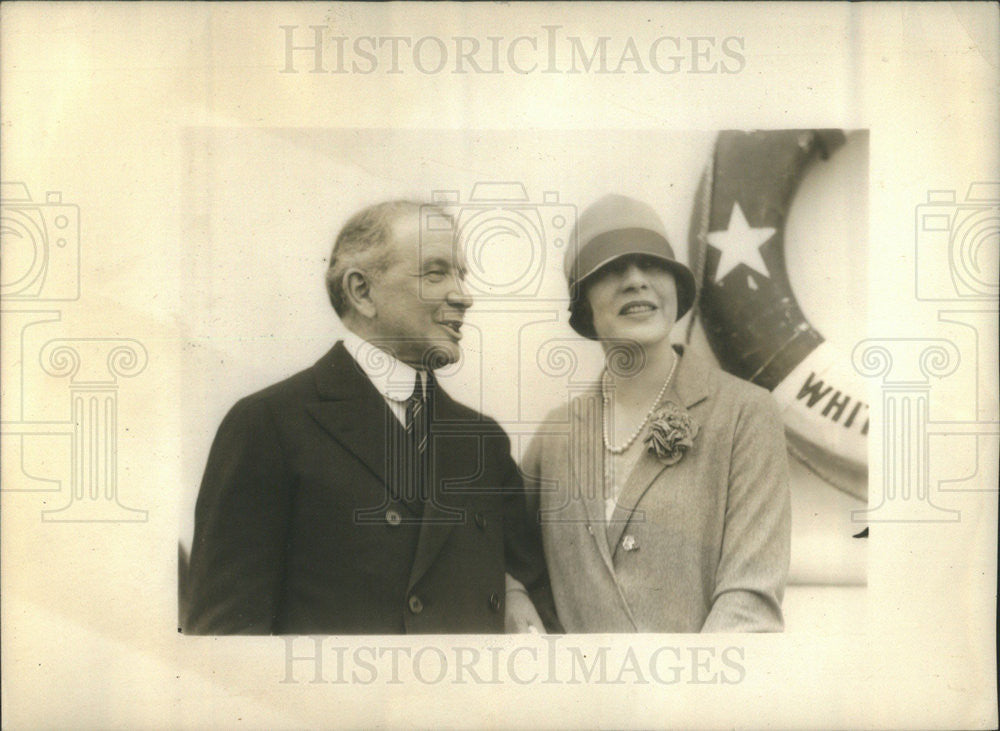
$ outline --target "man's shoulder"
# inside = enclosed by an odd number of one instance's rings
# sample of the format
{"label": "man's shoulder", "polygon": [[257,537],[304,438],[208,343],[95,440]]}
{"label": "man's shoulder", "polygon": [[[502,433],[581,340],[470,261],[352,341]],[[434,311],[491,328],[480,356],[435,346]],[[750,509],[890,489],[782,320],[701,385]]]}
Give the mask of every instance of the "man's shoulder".
{"label": "man's shoulder", "polygon": [[444,422],[452,422],[479,431],[506,433],[496,420],[479,410],[456,400],[445,389],[438,386],[438,396],[440,405],[436,410],[435,416],[437,420]]}
{"label": "man's shoulder", "polygon": [[248,408],[264,405],[275,407],[298,402],[304,402],[315,399],[316,391],[313,367],[309,367],[279,381],[240,398],[233,408]]}
{"label": "man's shoulder", "polygon": [[283,413],[302,410],[305,404],[319,400],[320,396],[317,384],[317,369],[331,366],[330,362],[335,353],[331,350],[314,364],[278,381],[240,398],[230,409],[229,418],[248,417],[267,413],[273,416]]}

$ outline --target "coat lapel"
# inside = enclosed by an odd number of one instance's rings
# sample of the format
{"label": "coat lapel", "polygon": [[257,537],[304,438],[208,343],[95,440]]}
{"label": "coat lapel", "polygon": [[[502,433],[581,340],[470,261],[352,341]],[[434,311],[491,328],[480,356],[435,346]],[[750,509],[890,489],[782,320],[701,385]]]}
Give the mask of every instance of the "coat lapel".
{"label": "coat lapel", "polygon": [[320,400],[306,405],[308,412],[329,434],[365,464],[380,481],[387,482],[387,430],[399,425],[385,401],[348,353],[342,342],[338,342],[313,368]]}
{"label": "coat lapel", "polygon": [[[364,464],[382,484],[391,489],[399,481],[387,478],[394,474],[395,464],[391,445],[404,438],[403,429],[382,396],[347,351],[342,342],[338,342],[313,368],[319,400],[308,404],[306,409],[317,423]],[[479,468],[479,450],[464,448],[451,448],[449,436],[437,425],[451,423],[450,432],[456,432],[455,423],[464,418],[454,402],[431,380],[431,466],[434,499],[422,505],[404,501],[417,514],[422,516],[419,536],[409,580],[410,589],[424,575],[437,556],[454,527],[467,517],[454,493],[443,492],[439,486],[476,475]]]}
{"label": "coat lapel", "polygon": [[405,437],[404,430],[382,396],[348,353],[342,342],[338,342],[331,351],[314,366],[315,381],[320,400],[307,404],[306,410],[318,424],[365,465],[390,493],[394,499],[404,503],[412,512],[419,515],[420,505],[412,496],[400,495],[398,489],[402,482],[394,473],[397,467],[395,458]]}
{"label": "coat lapel", "polygon": [[[607,532],[608,549],[613,557],[621,542],[621,538],[629,522],[634,519],[641,519],[642,513],[637,507],[642,498],[663,472],[670,468],[644,449],[642,454],[625,483],[612,516]],[[664,395],[657,407],[668,401],[672,401],[683,409],[690,409],[707,398],[709,390],[707,381],[709,369],[706,363],[689,352],[685,353],[681,346],[674,346],[681,358],[674,382]]]}
{"label": "coat lapel", "polygon": [[588,390],[571,402],[572,414],[569,449],[570,467],[570,489],[576,485],[588,519],[588,532],[593,538],[599,552],[609,571],[613,574],[612,557],[604,537],[605,513],[605,504],[603,482],[605,450],[603,444],[603,403],[600,388]]}

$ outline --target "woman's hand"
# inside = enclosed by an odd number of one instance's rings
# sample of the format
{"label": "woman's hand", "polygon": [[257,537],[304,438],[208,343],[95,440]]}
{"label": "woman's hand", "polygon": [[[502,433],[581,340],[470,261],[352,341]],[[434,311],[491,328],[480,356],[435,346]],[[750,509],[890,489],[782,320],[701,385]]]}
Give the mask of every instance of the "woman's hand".
{"label": "woman's hand", "polygon": [[505,625],[505,633],[540,633],[544,631],[544,625],[531,599],[523,585],[507,573],[506,580]]}

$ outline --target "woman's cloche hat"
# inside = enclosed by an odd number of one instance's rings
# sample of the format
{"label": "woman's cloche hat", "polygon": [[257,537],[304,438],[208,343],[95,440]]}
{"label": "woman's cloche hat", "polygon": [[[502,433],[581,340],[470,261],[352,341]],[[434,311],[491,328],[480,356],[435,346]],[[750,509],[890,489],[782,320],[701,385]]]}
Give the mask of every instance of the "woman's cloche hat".
{"label": "woman's cloche hat", "polygon": [[592,339],[596,338],[588,308],[577,307],[577,299],[583,282],[611,261],[626,255],[641,254],[659,258],[675,277],[678,299],[677,320],[689,311],[695,300],[696,286],[694,275],[688,267],[677,260],[666,236],[665,228],[660,218],[650,205],[627,196],[611,194],[599,199],[583,211],[578,218],[569,241],[576,242],[575,250],[568,251],[563,265],[569,288],[571,317],[570,324],[579,334]]}

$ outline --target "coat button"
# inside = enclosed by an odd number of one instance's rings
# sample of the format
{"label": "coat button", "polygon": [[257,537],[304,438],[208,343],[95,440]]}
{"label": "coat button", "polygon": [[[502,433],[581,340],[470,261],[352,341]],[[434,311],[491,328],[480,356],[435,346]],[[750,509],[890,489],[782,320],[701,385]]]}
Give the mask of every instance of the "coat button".
{"label": "coat button", "polygon": [[493,611],[500,611],[502,604],[502,602],[499,596],[496,592],[492,592],[489,598],[489,604]]}
{"label": "coat button", "polygon": [[418,614],[422,611],[423,607],[423,603],[419,597],[415,595],[411,595],[408,600],[408,604],[410,611],[414,614]]}
{"label": "coat button", "polygon": [[483,513],[477,512],[474,517],[475,525],[482,530],[486,530],[486,525],[487,523],[486,518]]}
{"label": "coat button", "polygon": [[400,524],[402,520],[400,513],[394,509],[389,509],[385,514],[385,519],[387,523],[391,526],[396,526]]}
{"label": "coat button", "polygon": [[594,529],[592,525],[587,523],[586,528],[587,532],[591,535],[594,535]]}
{"label": "coat button", "polygon": [[633,551],[638,550],[639,547],[636,538],[632,535],[624,535],[622,542],[622,546],[623,550],[628,551]]}

